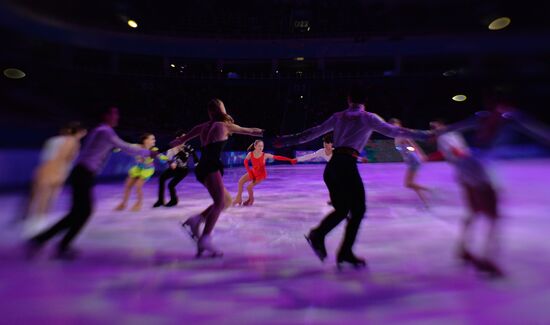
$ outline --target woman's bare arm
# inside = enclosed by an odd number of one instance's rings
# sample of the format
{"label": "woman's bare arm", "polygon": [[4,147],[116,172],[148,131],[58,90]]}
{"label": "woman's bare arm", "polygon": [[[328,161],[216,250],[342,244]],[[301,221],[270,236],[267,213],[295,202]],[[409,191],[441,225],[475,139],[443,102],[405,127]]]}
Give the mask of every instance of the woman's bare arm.
{"label": "woman's bare arm", "polygon": [[257,128],[252,128],[242,127],[236,124],[228,124],[227,127],[228,132],[231,134],[233,133],[238,134],[248,135],[261,137],[263,134],[264,130]]}
{"label": "woman's bare arm", "polygon": [[174,147],[178,146],[190,140],[199,136],[205,123],[203,123],[192,128],[188,133],[183,136],[178,137],[169,144],[173,147]]}

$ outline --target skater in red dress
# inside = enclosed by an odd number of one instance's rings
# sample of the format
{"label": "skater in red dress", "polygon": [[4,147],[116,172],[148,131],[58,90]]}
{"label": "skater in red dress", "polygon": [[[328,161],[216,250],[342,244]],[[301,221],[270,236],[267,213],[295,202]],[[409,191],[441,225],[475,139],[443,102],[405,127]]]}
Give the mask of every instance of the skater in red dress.
{"label": "skater in red dress", "polygon": [[[244,203],[245,206],[253,205],[254,201],[254,197],[253,188],[267,178],[266,163],[266,159],[272,159],[280,161],[287,161],[295,165],[298,160],[294,159],[270,154],[263,152],[264,144],[262,140],[257,140],[249,146],[248,151],[250,151],[247,155],[244,161],[244,164],[247,171],[240,179],[238,185],[238,192],[232,205],[239,205],[243,204],[242,199],[243,186],[248,182],[251,183],[246,187],[249,195],[248,199]],[[252,164],[252,168],[248,165],[250,160]]]}

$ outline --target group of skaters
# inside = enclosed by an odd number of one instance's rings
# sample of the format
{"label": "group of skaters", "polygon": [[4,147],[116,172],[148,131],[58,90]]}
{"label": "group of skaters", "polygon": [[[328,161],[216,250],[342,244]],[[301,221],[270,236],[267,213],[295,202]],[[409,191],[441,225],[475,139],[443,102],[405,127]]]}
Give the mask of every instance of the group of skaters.
{"label": "group of skaters", "polygon": [[[187,134],[182,132],[169,144],[172,148],[163,154],[155,146],[155,135],[145,134],[138,145],[128,143],[120,139],[114,131],[119,119],[119,111],[114,106],[103,111],[101,124],[89,132],[68,178],[72,188],[72,205],[68,214],[51,226],[28,239],[26,245],[27,255],[32,258],[53,236],[62,235],[56,251],[56,257],[70,260],[77,255],[70,245],[92,214],[94,204],[92,194],[95,179],[114,148],[136,157],[136,165],[131,168],[125,184],[123,201],[115,208],[121,210],[126,208],[131,190],[135,188],[138,199],[131,209],[138,212],[143,202],[142,187],[154,173],[155,159],[168,164],[168,168],[159,177],[159,197],[153,207],[174,206],[178,203],[175,187],[188,173],[188,161],[191,156],[196,163],[195,174],[197,179],[207,190],[213,202],[201,212],[183,221],[182,226],[196,243],[196,256],[220,257],[224,253],[213,244],[212,235],[221,212],[233,205],[254,205],[254,188],[267,178],[266,161],[270,159],[284,161],[294,164],[316,158],[327,160],[323,178],[328,189],[333,210],[304,236],[319,260],[324,261],[328,255],[325,245],[325,237],[345,219],[346,226],[342,242],[336,255],[337,266],[341,267],[346,264],[359,268],[366,266],[366,261],[354,253],[353,247],[366,210],[365,188],[357,166],[357,161],[365,161],[358,155],[366,145],[373,131],[395,139],[395,143],[408,167],[404,185],[414,190],[425,204],[427,188],[416,183],[415,175],[425,156],[415,141],[436,141],[439,150],[447,161],[455,168],[459,185],[463,188],[469,213],[464,220],[456,255],[465,262],[490,275],[499,276],[503,274],[496,261],[500,217],[497,192],[483,164],[471,151],[459,131],[474,127],[480,133],[487,133],[495,118],[500,123],[511,121],[546,141],[550,138],[546,129],[518,116],[509,106],[491,113],[479,114],[469,120],[447,126],[442,120],[431,121],[429,130],[413,130],[402,127],[400,120],[392,119],[389,124],[376,114],[366,110],[367,93],[364,87],[357,85],[350,88],[347,99],[349,107],[335,114],[321,124],[297,134],[280,136],[274,140],[273,147],[280,148],[306,143],[324,136],[324,147],[312,154],[296,158],[289,158],[265,153],[263,140],[254,140],[244,161],[246,172],[239,180],[237,194],[233,200],[224,183],[224,167],[220,158],[224,147],[230,136],[236,134],[260,138],[265,130],[239,126],[227,112],[223,102],[216,98],[207,104],[209,120],[192,128]],[[38,214],[43,214],[65,180],[72,162],[78,151],[79,141],[87,132],[78,125],[72,125],[50,145],[64,148],[57,157],[45,157],[35,176],[32,201]],[[474,252],[470,245],[474,225],[484,218],[490,225],[484,252]],[[201,141],[200,159],[188,142],[196,137]],[[59,177],[50,180],[48,170],[60,168]],[[166,204],[164,199],[165,184],[169,180],[170,199]],[[245,185],[249,197],[243,202],[242,195]]]}

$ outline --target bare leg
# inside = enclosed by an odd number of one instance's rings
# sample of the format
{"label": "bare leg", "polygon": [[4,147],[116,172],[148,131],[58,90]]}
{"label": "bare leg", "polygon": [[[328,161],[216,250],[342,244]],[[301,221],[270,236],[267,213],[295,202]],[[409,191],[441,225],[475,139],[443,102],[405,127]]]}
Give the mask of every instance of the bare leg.
{"label": "bare leg", "polygon": [[44,214],[47,209],[47,203],[49,199],[50,193],[50,188],[46,185],[35,181],[31,192],[31,196],[27,211],[26,210],[25,221],[23,231],[24,236],[34,235],[41,226],[44,221]]}
{"label": "bare leg", "polygon": [[416,169],[408,168],[406,172],[405,179],[405,187],[409,188],[415,191],[419,197],[420,199],[426,207],[428,206],[426,197],[422,191],[429,191],[429,189],[416,183],[415,180],[417,174],[417,170]]}
{"label": "bare leg", "polygon": [[198,242],[197,251],[197,256],[199,257],[206,251],[210,253],[213,257],[222,255],[222,252],[216,249],[211,242],[211,234],[222,211],[226,209],[231,203],[231,197],[224,186],[221,174],[222,173],[217,172],[207,175],[204,183],[214,201],[212,207],[206,211],[207,213],[205,217],[206,221],[205,227],[201,236]]}
{"label": "bare leg", "polygon": [[131,192],[132,187],[133,187],[137,180],[137,178],[134,178],[128,177],[125,183],[124,193],[122,202],[115,208],[115,210],[120,211],[125,209]]}
{"label": "bare leg", "polygon": [[142,206],[143,198],[143,186],[145,183],[145,179],[139,178],[138,178],[135,183],[136,188],[137,200],[133,207],[132,206],[132,211],[136,212],[140,210]]}
{"label": "bare leg", "polygon": [[[209,216],[216,212],[215,210],[220,208],[220,203],[215,202],[199,214],[189,218],[182,224],[183,228],[187,231],[193,240],[199,241],[201,237],[200,230],[200,225],[207,220]],[[223,187],[223,195],[221,206],[221,210],[218,214],[232,205],[232,199],[230,193]],[[209,237],[209,233],[205,235]]]}
{"label": "bare leg", "polygon": [[244,203],[245,206],[249,206],[253,205],[254,201],[254,195],[253,188],[262,182],[263,181],[257,181],[259,182],[254,182],[250,183],[247,187],[248,194],[249,196],[248,200]]}
{"label": "bare leg", "polygon": [[222,177],[219,172],[208,174],[205,180],[205,185],[207,189],[214,201],[212,207],[205,216],[206,223],[203,235],[210,235],[218,219],[221,212],[226,209],[226,201],[228,196],[227,191],[224,186]]}
{"label": "bare leg", "polygon": [[243,188],[246,183],[246,182],[250,181],[250,179],[248,173],[246,173],[239,179],[238,186],[238,192],[236,196],[234,202],[233,200],[233,205],[238,205],[242,204],[242,196]]}

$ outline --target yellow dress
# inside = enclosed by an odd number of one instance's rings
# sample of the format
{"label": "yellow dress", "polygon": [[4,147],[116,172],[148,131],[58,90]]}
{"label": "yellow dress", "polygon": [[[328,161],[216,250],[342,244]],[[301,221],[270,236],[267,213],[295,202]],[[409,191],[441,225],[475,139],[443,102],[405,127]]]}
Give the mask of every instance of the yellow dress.
{"label": "yellow dress", "polygon": [[[136,159],[136,165],[130,168],[128,173],[129,177],[134,178],[138,178],[147,181],[155,174],[154,158],[137,156]],[[161,154],[156,157],[162,161],[166,161],[169,159],[166,155]],[[158,151],[157,147],[150,149],[153,151]]]}

